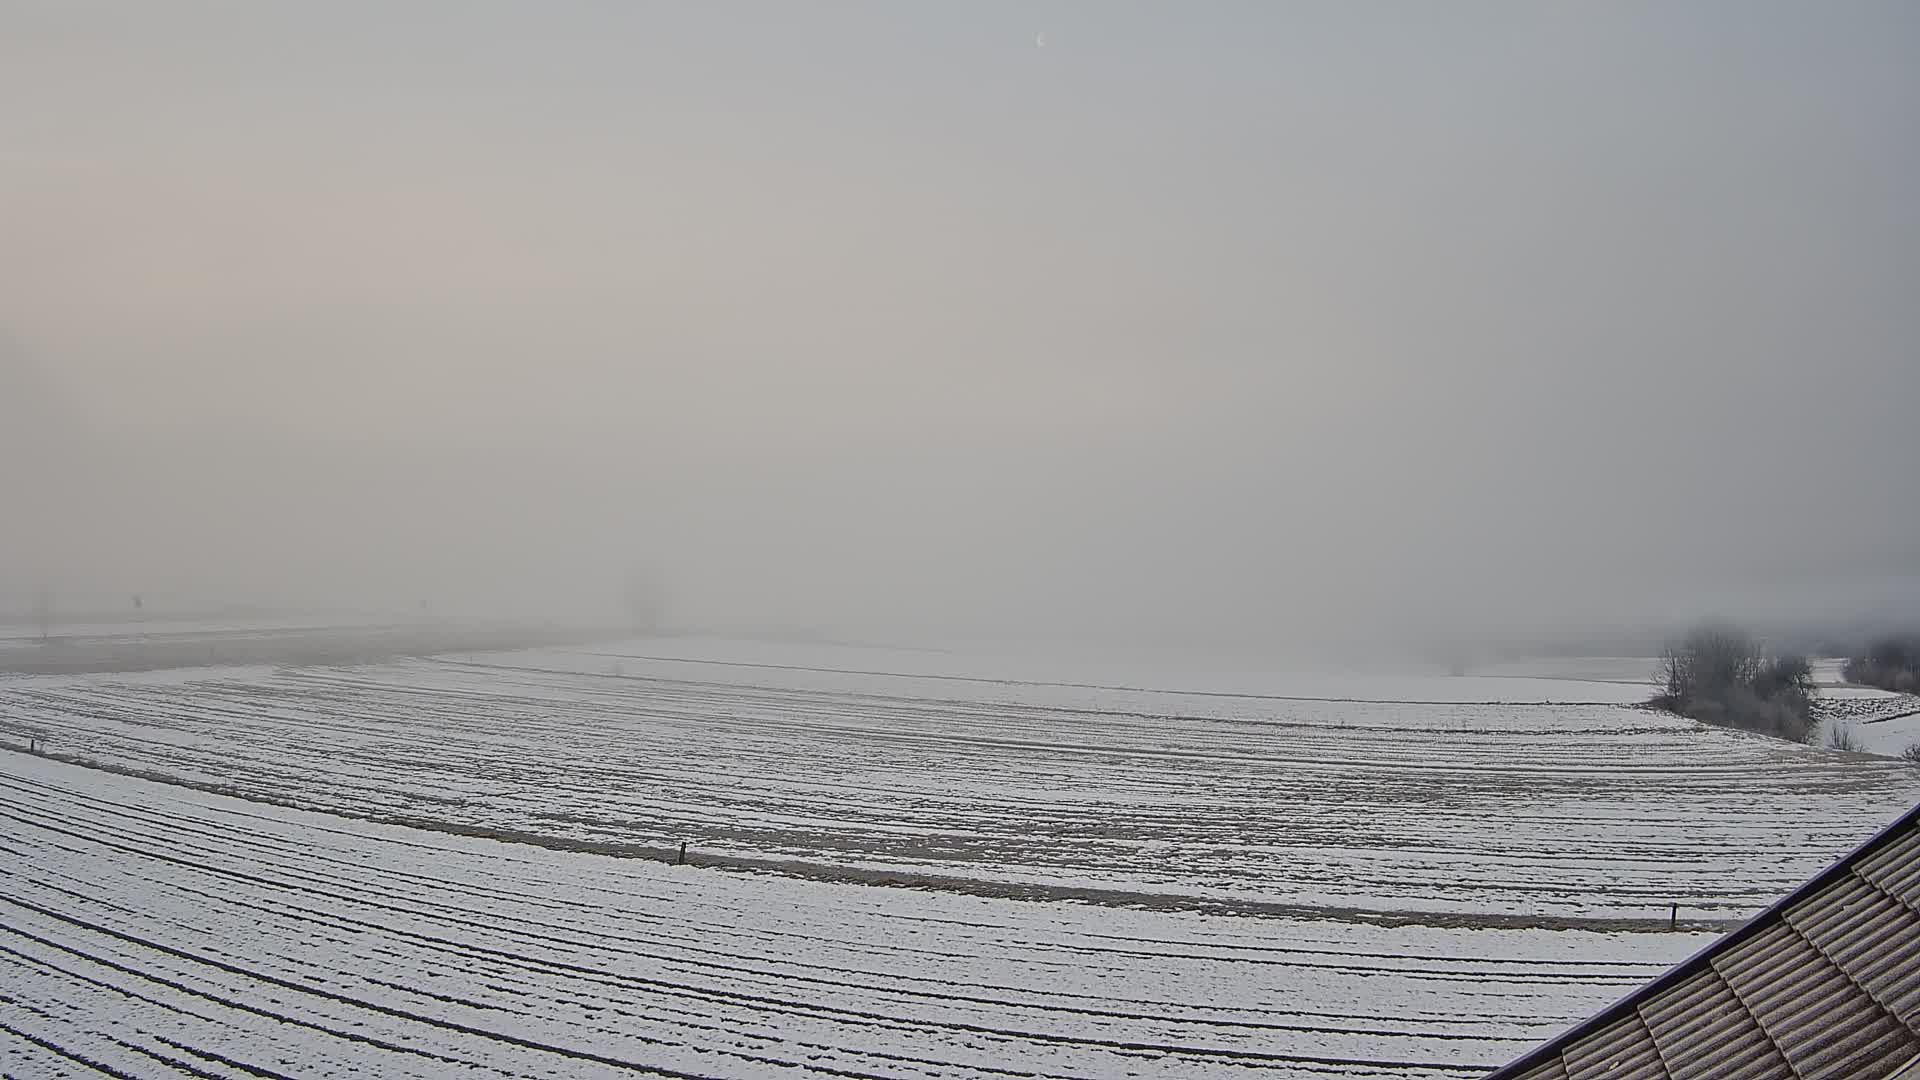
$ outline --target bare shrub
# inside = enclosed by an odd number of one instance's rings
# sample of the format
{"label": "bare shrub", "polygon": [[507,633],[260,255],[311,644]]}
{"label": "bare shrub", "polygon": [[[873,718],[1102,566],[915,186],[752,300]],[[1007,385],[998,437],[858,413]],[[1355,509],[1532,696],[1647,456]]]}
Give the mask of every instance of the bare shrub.
{"label": "bare shrub", "polygon": [[1852,726],[1836,723],[1832,727],[1828,734],[1829,745],[1834,749],[1851,752],[1863,752],[1864,748]]}
{"label": "bare shrub", "polygon": [[1916,766],[1920,766],[1920,742],[1909,745],[1902,750],[1900,754],[1901,759]]}

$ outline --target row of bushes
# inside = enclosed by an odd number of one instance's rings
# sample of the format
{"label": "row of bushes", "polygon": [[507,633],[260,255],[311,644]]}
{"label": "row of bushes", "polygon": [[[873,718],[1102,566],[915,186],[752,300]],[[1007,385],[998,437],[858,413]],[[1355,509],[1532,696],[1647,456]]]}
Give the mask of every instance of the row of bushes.
{"label": "row of bushes", "polygon": [[1849,682],[1909,693],[1920,693],[1920,634],[1909,633],[1884,636],[1871,643],[1864,653],[1848,659],[1842,670],[1843,677]]}

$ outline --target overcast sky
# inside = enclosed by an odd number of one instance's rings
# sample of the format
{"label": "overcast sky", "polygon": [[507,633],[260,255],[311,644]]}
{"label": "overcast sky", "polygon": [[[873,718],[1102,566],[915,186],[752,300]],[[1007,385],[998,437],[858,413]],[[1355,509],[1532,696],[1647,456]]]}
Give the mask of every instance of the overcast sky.
{"label": "overcast sky", "polygon": [[1744,611],[1834,615],[1920,603],[1920,124],[1920,7],[1910,3],[413,3],[0,3],[0,419],[10,498],[0,591],[227,602],[480,606],[573,612],[617,605],[627,574],[644,567],[688,617],[872,630],[1296,637],[1418,628],[1510,629]]}

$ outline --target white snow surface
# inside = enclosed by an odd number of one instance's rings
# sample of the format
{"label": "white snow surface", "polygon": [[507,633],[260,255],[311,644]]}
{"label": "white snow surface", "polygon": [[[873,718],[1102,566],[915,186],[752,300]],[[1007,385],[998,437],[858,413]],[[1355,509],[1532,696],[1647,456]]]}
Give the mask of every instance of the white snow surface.
{"label": "white snow surface", "polygon": [[1865,752],[1892,757],[1898,756],[1912,747],[1920,746],[1920,699],[1909,695],[1906,700],[1869,717],[1852,722],[1848,727]]}
{"label": "white snow surface", "polygon": [[1332,920],[1247,918],[991,899],[896,888],[836,884],[568,852],[358,821],[245,801],[0,750],[0,1073],[25,1078],[73,1076],[580,1077],[584,1076],[946,1078],[1470,1077],[1516,1054],[1704,945],[1708,934],[1390,927]]}

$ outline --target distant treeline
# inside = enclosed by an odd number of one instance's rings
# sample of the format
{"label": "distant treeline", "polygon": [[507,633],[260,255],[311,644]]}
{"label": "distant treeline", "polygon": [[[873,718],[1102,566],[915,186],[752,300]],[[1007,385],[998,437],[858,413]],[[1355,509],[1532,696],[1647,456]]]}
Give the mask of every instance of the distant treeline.
{"label": "distant treeline", "polygon": [[1861,652],[1850,656],[1842,670],[1843,677],[1849,682],[1909,693],[1920,693],[1920,633],[1890,634],[1874,640]]}

